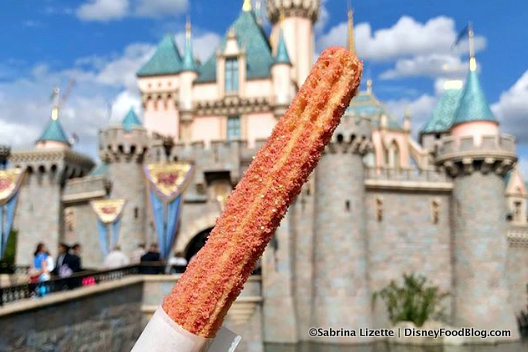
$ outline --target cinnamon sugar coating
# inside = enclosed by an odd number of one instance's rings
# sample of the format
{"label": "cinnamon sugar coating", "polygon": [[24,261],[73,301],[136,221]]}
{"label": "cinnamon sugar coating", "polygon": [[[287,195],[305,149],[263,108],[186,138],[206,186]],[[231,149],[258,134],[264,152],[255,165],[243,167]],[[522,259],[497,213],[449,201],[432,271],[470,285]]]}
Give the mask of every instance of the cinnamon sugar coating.
{"label": "cinnamon sugar coating", "polygon": [[351,99],[359,86],[362,69],[362,64],[354,54],[343,48],[333,47],[323,51],[308,77],[287,111],[276,124],[271,136],[260,150],[229,198],[223,211],[203,248],[197,254],[171,292],[164,300],[163,309],[177,323],[190,332],[205,337],[214,337],[231,305],[239,294],[283,216],[316,165],[325,146],[331,137]]}

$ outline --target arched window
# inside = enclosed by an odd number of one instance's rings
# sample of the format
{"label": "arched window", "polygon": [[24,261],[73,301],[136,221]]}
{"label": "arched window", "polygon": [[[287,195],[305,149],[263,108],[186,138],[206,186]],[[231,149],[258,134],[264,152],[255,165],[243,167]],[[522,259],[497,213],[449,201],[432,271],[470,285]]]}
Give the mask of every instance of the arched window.
{"label": "arched window", "polygon": [[400,153],[399,148],[397,143],[394,139],[386,151],[386,161],[387,165],[389,168],[399,170],[401,167],[400,157]]}

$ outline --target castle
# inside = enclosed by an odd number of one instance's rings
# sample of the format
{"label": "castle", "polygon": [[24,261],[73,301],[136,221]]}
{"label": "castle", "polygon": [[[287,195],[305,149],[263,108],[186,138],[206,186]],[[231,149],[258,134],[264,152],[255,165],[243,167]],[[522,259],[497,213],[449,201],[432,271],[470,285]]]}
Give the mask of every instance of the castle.
{"label": "castle", "polygon": [[[272,342],[295,342],[309,339],[309,327],[385,327],[389,324],[384,307],[371,305],[372,294],[406,273],[420,273],[451,295],[445,302],[450,325],[494,329],[512,329],[512,340],[518,337],[515,314],[525,307],[528,264],[527,188],[518,169],[514,138],[500,133],[498,122],[492,114],[479,81],[475,57],[472,53],[466,81],[447,81],[442,96],[416,142],[411,133],[411,117],[393,118],[374,94],[371,80],[353,99],[313,175],[288,212],[262,260],[262,340]],[[88,202],[106,197],[126,199],[119,242],[128,254],[140,243],[155,241],[153,221],[149,208],[143,170],[146,162],[187,161],[195,163],[195,175],[186,192],[174,249],[183,251],[188,259],[201,247],[222,209],[223,201],[237,182],[310,71],[314,53],[314,24],[318,17],[320,0],[267,0],[267,13],[272,29],[268,37],[250,1],[246,1],[212,57],[200,64],[193,55],[191,29],[188,25],[183,55],[170,34],[163,38],[149,61],[137,73],[143,108],[143,123],[132,109],[119,125],[106,127],[99,132],[99,164],[73,150],[61,125],[57,109],[33,149],[12,151],[8,164],[26,170],[14,226],[18,231],[16,263],[28,265],[36,242],[45,241],[54,252],[57,242],[80,242],[85,249],[83,260],[86,267],[99,267],[103,260],[96,228],[96,217]],[[348,48],[354,50],[352,16],[349,12]],[[366,341],[332,338],[329,342],[353,343]]]}

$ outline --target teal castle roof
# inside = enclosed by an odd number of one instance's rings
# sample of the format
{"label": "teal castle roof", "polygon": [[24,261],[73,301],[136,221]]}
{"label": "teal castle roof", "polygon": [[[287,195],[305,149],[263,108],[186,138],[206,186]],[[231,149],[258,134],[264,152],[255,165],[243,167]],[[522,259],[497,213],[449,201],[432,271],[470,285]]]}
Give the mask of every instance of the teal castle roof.
{"label": "teal castle roof", "polygon": [[182,60],[180,54],[171,34],[167,34],[158,45],[154,54],[140,69],[137,73],[138,77],[171,74],[177,73],[181,70]]}
{"label": "teal castle roof", "polygon": [[70,144],[68,140],[67,136],[62,127],[58,119],[51,119],[44,131],[40,137],[37,141],[38,142],[52,141],[64,143],[69,145]]}
{"label": "teal castle roof", "polygon": [[129,112],[127,113],[125,117],[122,121],[122,125],[123,127],[126,132],[130,132],[133,126],[134,127],[141,127],[142,125],[139,119],[133,109],[134,108],[130,108]]}
{"label": "teal castle roof", "polygon": [[189,27],[187,30],[185,45],[183,61],[182,62],[182,71],[197,71],[197,67],[193,54],[192,41],[190,33],[190,25],[188,25]]}
{"label": "teal castle roof", "polygon": [[280,63],[291,64],[290,58],[288,52],[284,38],[284,36],[282,31],[281,29],[280,33],[278,46],[276,55],[274,59],[274,63]]}
{"label": "teal castle roof", "polygon": [[476,70],[470,70],[468,74],[464,88],[461,96],[459,105],[456,111],[455,116],[454,125],[466,122],[477,121],[497,121],[492,112],[480,84]]}
{"label": "teal castle roof", "polygon": [[446,88],[444,91],[438,102],[433,110],[432,115],[426,123],[421,132],[422,133],[436,133],[449,131],[455,119],[455,115],[462,93],[462,88]]}
{"label": "teal castle roof", "polygon": [[386,115],[389,129],[394,130],[402,130],[402,128],[398,122],[388,115],[385,106],[375,97],[370,88],[365,91],[361,91],[354,97],[346,110],[345,115],[362,117],[366,117],[370,118],[371,122],[374,127],[380,127],[381,115]]}
{"label": "teal castle roof", "polygon": [[[257,21],[253,11],[242,11],[231,27],[235,34],[240,47],[244,49],[246,54],[247,74],[247,79],[265,78],[270,77],[270,68],[273,62],[270,44],[264,31]],[[212,82],[216,81],[216,54],[215,53],[198,69],[199,75],[196,82]],[[227,33],[221,43],[220,48],[224,50],[227,39]]]}

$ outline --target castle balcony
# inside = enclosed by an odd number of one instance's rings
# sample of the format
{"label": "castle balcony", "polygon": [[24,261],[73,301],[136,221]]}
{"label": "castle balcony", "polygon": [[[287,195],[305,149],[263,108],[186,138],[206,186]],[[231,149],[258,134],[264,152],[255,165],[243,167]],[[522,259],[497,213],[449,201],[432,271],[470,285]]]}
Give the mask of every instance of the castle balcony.
{"label": "castle balcony", "polygon": [[368,189],[402,190],[413,191],[437,191],[450,192],[454,186],[446,174],[430,169],[421,170],[412,168],[404,169],[377,167],[375,168],[366,168],[365,175],[365,184]]}
{"label": "castle balcony", "polygon": [[66,203],[80,202],[92,200],[92,199],[105,197],[109,192],[111,185],[110,181],[101,176],[88,176],[86,177],[69,180],[66,184],[62,197],[62,201]]}
{"label": "castle balcony", "polygon": [[517,158],[515,148],[515,140],[513,136],[505,134],[501,135],[466,136],[457,139],[452,136],[447,136],[441,139],[437,153],[435,163],[445,168],[446,172],[452,176],[456,176],[459,172],[470,173],[474,170],[478,169],[485,173],[493,170],[500,175],[504,175],[513,165]]}

